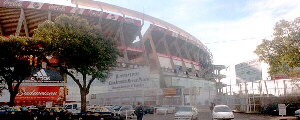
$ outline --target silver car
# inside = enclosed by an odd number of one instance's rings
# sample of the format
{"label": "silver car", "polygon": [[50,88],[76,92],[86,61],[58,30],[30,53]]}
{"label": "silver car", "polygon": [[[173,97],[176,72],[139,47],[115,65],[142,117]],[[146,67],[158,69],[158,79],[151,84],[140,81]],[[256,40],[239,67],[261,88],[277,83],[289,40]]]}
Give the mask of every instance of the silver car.
{"label": "silver car", "polygon": [[215,105],[213,109],[212,116],[213,120],[229,120],[234,119],[234,116],[232,110],[226,105],[216,105],[216,107]]}
{"label": "silver car", "polygon": [[197,120],[198,118],[198,111],[195,107],[189,106],[180,106],[182,107],[177,107],[176,112],[174,118],[176,120]]}
{"label": "silver car", "polygon": [[118,118],[122,120],[125,119],[126,119],[126,114],[128,118],[132,118],[136,117],[134,115],[134,110],[132,106],[130,105],[123,105],[121,106],[115,106],[111,109],[113,109],[116,111],[112,114],[115,114]]}

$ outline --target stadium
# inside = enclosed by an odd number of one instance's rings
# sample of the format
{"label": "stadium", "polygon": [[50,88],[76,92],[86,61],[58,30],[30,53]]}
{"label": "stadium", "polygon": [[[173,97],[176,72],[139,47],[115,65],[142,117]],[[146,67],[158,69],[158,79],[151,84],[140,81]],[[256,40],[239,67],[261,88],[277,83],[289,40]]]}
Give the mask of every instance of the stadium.
{"label": "stadium", "polygon": [[[185,31],[169,23],[151,16],[142,13],[117,6],[105,3],[88,0],[72,1],[75,6],[68,6],[45,3],[26,1],[0,0],[0,35],[7,37],[11,35],[31,37],[38,25],[47,20],[53,21],[58,16],[62,14],[74,14],[85,17],[91,24],[101,24],[102,35],[116,41],[120,52],[117,62],[118,64],[115,70],[111,72],[111,77],[104,82],[96,81],[93,85],[88,96],[88,104],[95,104],[108,105],[117,104],[134,104],[139,101],[147,105],[201,105],[208,104],[213,100],[216,95],[216,87],[215,74],[216,72],[212,63],[212,55],[206,46],[202,44],[199,40]],[[48,102],[53,102],[53,104],[60,104],[64,102],[76,102],[80,101],[80,96],[78,86],[67,76],[61,76],[53,71],[47,69],[39,68],[33,72],[29,78],[22,83],[21,89],[29,94],[19,94],[16,99],[16,104],[29,104],[42,105]],[[42,81],[34,81],[31,77],[37,77],[48,78]],[[7,102],[7,94],[0,97],[0,102]],[[55,64],[55,59],[51,61]],[[33,92],[38,92],[39,94]]]}

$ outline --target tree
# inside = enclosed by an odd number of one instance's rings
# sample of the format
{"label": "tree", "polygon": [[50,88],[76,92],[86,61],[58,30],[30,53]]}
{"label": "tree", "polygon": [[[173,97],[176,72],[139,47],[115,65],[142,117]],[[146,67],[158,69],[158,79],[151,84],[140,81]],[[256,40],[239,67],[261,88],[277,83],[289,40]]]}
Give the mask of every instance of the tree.
{"label": "tree", "polygon": [[290,77],[299,78],[300,72],[294,68],[299,67],[300,63],[300,17],[298,18],[297,18],[293,21],[288,21],[282,20],[277,23],[276,23],[273,34],[274,36],[273,40],[263,40],[262,44],[258,45],[255,51],[255,53],[259,56],[260,60],[264,61],[270,65],[269,72],[271,75],[282,74],[286,75]]}
{"label": "tree", "polygon": [[[95,79],[104,80],[108,76],[109,72],[115,64],[117,57],[118,52],[116,47],[114,41],[107,39],[102,36],[98,25],[94,25],[90,24],[87,20],[81,17],[77,16],[72,16],[62,15],[57,17],[54,22],[47,21],[39,25],[37,29],[34,32],[33,38],[38,39],[46,43],[44,46],[45,55],[51,56],[58,60],[57,66],[59,67],[59,71],[66,74],[72,78],[78,86],[80,90],[81,98],[81,111],[84,112],[86,111],[86,97],[89,93],[89,90],[92,84]],[[82,79],[76,78],[73,71],[80,73],[82,75]],[[47,61],[47,60],[44,56],[44,60]],[[88,76],[92,76],[89,79]]]}
{"label": "tree", "polygon": [[9,106],[13,106],[15,98],[18,93],[19,86],[20,86],[23,81],[26,77],[30,76],[32,70],[32,66],[30,64],[29,60],[30,55],[34,55],[34,52],[39,50],[36,46],[38,42],[32,39],[25,37],[19,37],[11,36],[8,38],[0,37],[0,80],[4,82],[7,86],[7,88],[10,93],[10,99]]}

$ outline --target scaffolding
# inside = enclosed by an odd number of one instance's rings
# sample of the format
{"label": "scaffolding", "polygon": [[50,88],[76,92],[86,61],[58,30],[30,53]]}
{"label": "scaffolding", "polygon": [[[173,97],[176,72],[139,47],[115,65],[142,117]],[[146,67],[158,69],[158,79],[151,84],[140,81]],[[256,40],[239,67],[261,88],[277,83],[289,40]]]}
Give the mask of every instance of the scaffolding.
{"label": "scaffolding", "polygon": [[269,104],[276,104],[286,102],[297,102],[297,100],[300,96],[300,81],[293,80],[289,79],[282,79],[278,80],[259,80],[254,82],[250,82],[240,83],[236,85],[223,87],[223,93],[221,96],[221,100],[219,104],[226,104],[230,106],[234,109],[238,111],[249,113],[256,113],[260,112],[262,107]]}

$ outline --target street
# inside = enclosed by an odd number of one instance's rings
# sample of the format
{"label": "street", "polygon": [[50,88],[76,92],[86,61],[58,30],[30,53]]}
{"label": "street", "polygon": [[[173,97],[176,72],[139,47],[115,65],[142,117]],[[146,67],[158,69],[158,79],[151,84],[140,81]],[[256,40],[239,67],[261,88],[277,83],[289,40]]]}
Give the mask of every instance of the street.
{"label": "street", "polygon": [[[282,118],[278,116],[271,116],[259,114],[252,114],[238,113],[234,113],[235,117],[235,120],[278,120]],[[174,120],[174,114],[169,114],[165,116],[166,115],[160,115],[148,114],[144,116],[144,120]],[[208,110],[203,110],[199,112],[198,120],[209,120],[213,119],[211,117],[211,112]]]}

